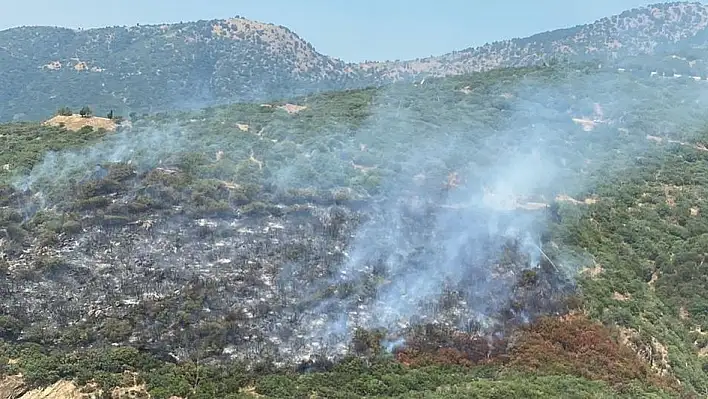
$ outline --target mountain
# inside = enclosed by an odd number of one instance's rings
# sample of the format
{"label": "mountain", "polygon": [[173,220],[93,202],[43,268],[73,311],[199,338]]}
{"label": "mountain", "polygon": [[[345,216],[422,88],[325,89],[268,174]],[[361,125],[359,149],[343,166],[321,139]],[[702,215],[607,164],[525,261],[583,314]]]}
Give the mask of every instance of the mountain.
{"label": "mountain", "polygon": [[[503,67],[517,67],[534,65],[554,57],[571,61],[595,61],[617,63],[624,63],[628,57],[659,56],[644,67],[653,68],[662,65],[661,59],[676,52],[704,54],[707,46],[708,6],[698,2],[676,2],[651,5],[634,9],[584,25],[541,33],[529,37],[500,41],[439,56],[404,62],[375,63],[363,65],[364,69],[376,71],[388,77],[397,78],[427,74],[438,76],[474,72]],[[708,72],[704,64],[700,71],[705,76]],[[681,69],[685,70],[689,65],[684,64]],[[694,56],[690,61],[696,62]]]}
{"label": "mountain", "polygon": [[72,104],[89,104],[101,109],[157,111],[177,107],[194,107],[222,99],[255,100],[271,96],[290,96],[307,92],[348,86],[350,81],[360,82],[367,79],[350,69],[345,63],[317,53],[311,46],[286,28],[239,18],[155,26],[116,27],[76,31],[62,28],[28,27],[0,31],[0,62],[3,66],[0,81],[8,84],[2,92],[0,115],[3,120],[18,114],[34,116],[45,114],[60,102]]}
{"label": "mountain", "polygon": [[379,85],[398,80],[469,73],[503,67],[529,66],[557,59],[572,61],[596,61],[606,65],[666,73],[704,76],[708,75],[708,65],[704,59],[708,20],[708,7],[699,3],[678,2],[653,5],[635,9],[585,25],[543,33],[526,38],[501,41],[434,57],[400,62],[347,63],[319,53],[307,42],[286,28],[240,18],[172,24],[78,30],[44,27],[23,27],[0,32],[0,84],[5,88],[0,94],[0,120],[45,118],[62,106],[81,107],[87,104],[104,113],[112,109],[121,114],[151,112],[180,108],[185,109],[231,101],[263,101],[323,91]]}

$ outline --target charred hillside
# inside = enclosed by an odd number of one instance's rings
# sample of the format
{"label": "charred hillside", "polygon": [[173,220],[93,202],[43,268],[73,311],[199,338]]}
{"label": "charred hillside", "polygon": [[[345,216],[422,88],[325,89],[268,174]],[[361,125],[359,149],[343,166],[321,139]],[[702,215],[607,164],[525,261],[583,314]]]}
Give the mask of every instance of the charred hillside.
{"label": "charred hillside", "polygon": [[[431,324],[483,335],[505,332],[507,327],[523,324],[543,314],[565,314],[564,296],[573,287],[547,260],[529,259],[521,237],[478,234],[455,255],[454,275],[438,275],[439,287],[430,281],[426,297],[410,291],[411,280],[429,271],[431,259],[445,260],[446,254],[432,246],[413,247],[435,239],[436,219],[466,217],[466,223],[488,224],[483,208],[447,210],[432,202],[425,206],[410,207],[399,227],[411,235],[396,251],[408,251],[395,267],[388,264],[385,248],[370,249],[372,257],[359,260],[352,271],[341,269],[354,254],[347,254],[361,225],[386,223],[379,208],[352,206],[350,200],[317,193],[314,202],[273,198],[265,206],[258,197],[247,203],[226,186],[213,182],[208,191],[196,192],[173,184],[183,172],[172,169],[155,170],[131,180],[117,179],[111,167],[105,177],[79,186],[76,202],[57,209],[60,213],[36,214],[24,230],[14,225],[7,230],[5,253],[7,278],[3,279],[4,313],[20,324],[10,332],[19,341],[51,342],[61,347],[129,345],[183,358],[210,356],[254,362],[266,357],[281,363],[295,363],[320,355],[335,359],[346,355],[354,329],[383,327],[400,337],[413,325]],[[6,202],[34,205],[31,198],[11,192]],[[478,245],[497,248],[507,254],[502,260],[493,251],[481,258]],[[21,209],[4,213],[6,222],[21,222]],[[501,229],[513,225],[513,214],[499,221]]]}
{"label": "charred hillside", "polygon": [[490,395],[493,390],[523,397],[563,396],[571,386],[581,396],[605,394],[614,396],[703,394],[708,387],[703,366],[702,237],[708,232],[702,212],[705,162],[701,81],[633,76],[583,66],[500,70],[389,87],[292,98],[289,103],[243,104],[145,116],[112,131],[23,123],[2,125],[0,164],[1,327],[4,387],[17,393],[57,383],[105,393],[131,388],[158,397],[234,397],[257,394],[272,397],[325,397]]}

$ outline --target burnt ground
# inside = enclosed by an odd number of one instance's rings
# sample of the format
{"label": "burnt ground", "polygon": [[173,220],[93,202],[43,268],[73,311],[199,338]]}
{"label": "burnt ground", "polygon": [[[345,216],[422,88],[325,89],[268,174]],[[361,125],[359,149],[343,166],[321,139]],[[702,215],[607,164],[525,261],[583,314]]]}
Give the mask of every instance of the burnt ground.
{"label": "burnt ground", "polygon": [[554,264],[528,250],[521,231],[509,230],[525,217],[542,224],[548,216],[542,211],[491,212],[487,209],[443,207],[445,192],[425,197],[402,196],[386,200],[316,193],[283,195],[264,188],[250,200],[234,194],[235,187],[218,182],[204,199],[195,194],[194,185],[176,186],[175,181],[154,183],[155,170],[143,175],[105,175],[94,181],[77,183],[71,193],[49,206],[44,193],[7,189],[3,194],[3,274],[1,278],[3,338],[69,349],[113,345],[128,345],[149,350],[167,359],[201,358],[292,363],[321,355],[333,359],[356,349],[351,342],[358,329],[383,328],[382,344],[390,350],[421,328],[436,328],[499,337],[541,315],[566,312],[565,297],[574,287]]}

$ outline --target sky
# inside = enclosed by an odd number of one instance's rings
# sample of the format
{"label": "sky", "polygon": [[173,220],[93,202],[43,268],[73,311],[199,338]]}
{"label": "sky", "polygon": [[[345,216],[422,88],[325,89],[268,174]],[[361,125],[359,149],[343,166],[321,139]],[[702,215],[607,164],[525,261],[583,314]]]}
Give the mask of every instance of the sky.
{"label": "sky", "polygon": [[233,17],[237,15],[250,19],[286,26],[310,43],[321,53],[351,62],[408,59],[438,55],[499,40],[528,36],[545,31],[587,23],[633,8],[663,1],[615,0],[346,0],[266,0],[128,0],[97,2],[88,2],[84,0],[5,0],[0,13],[0,30],[24,25],[45,25],[87,29],[93,27],[121,25],[152,24]]}

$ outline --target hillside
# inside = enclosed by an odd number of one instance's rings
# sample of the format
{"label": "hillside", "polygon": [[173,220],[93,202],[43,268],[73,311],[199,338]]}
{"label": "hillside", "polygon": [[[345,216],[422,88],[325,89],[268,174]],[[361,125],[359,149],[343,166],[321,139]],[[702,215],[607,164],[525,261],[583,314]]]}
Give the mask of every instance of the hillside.
{"label": "hillside", "polygon": [[76,30],[45,27],[23,27],[0,32],[0,85],[0,121],[45,119],[61,106],[76,108],[89,105],[101,114],[112,108],[121,115],[193,108],[233,101],[267,101],[318,92],[383,84],[402,79],[422,79],[427,76],[443,76],[482,71],[497,68],[530,66],[554,60],[595,61],[608,67],[638,70],[642,73],[679,74],[708,78],[708,66],[704,58],[708,17],[708,7],[699,3],[678,2],[638,8],[585,25],[538,34],[530,37],[496,42],[435,57],[397,62],[378,62],[362,64],[349,64],[318,52],[305,40],[286,28],[241,18],[159,25]]}
{"label": "hillside", "polygon": [[85,128],[74,132],[30,122],[0,125],[0,170],[2,315],[0,325],[1,391],[18,395],[34,387],[105,392],[128,386],[157,398],[272,397],[276,398],[437,397],[701,397],[707,394],[705,267],[707,132],[703,84],[690,79],[660,79],[582,65],[499,70],[368,89],[296,97],[284,102],[240,104],[144,116],[113,132]]}
{"label": "hillside", "polygon": [[706,36],[708,24],[708,6],[698,2],[676,2],[651,5],[634,9],[587,24],[537,34],[530,37],[499,41],[475,48],[470,48],[439,56],[401,62],[374,63],[362,66],[368,71],[375,71],[391,78],[403,78],[423,74],[437,76],[475,72],[496,68],[529,66],[548,61],[552,58],[567,60],[573,62],[593,61],[618,66],[633,65],[649,71],[660,69],[674,73],[698,75],[706,78],[708,71],[704,54],[707,45]]}
{"label": "hillside", "polygon": [[291,96],[301,93],[347,86],[350,81],[363,82],[366,78],[349,70],[344,63],[318,53],[306,42],[286,28],[239,18],[153,26],[113,27],[85,30],[43,27],[23,27],[0,32],[0,62],[3,66],[0,79],[6,89],[0,95],[0,119],[7,120],[20,113],[30,118],[45,117],[57,108],[57,101],[67,101],[69,106],[78,107],[88,104],[102,112],[111,108],[117,111],[155,111],[185,107],[192,108],[226,99],[245,101],[257,100],[270,96]]}

